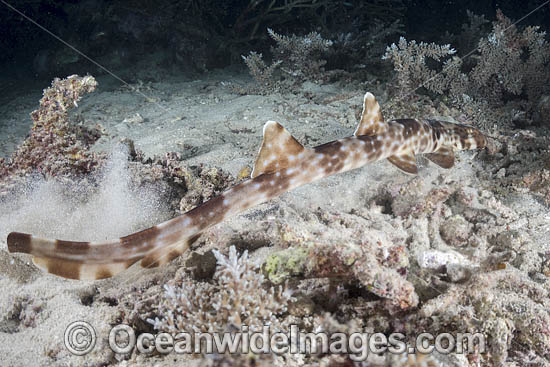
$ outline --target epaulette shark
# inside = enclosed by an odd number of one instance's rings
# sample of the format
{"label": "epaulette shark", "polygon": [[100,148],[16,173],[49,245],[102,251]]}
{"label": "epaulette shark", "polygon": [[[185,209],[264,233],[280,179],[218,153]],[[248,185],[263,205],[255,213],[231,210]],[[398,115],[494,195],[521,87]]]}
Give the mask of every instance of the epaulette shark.
{"label": "epaulette shark", "polygon": [[263,128],[263,140],[250,179],[236,185],[214,198],[177,217],[136,233],[110,241],[100,242],[87,242],[46,239],[24,233],[12,232],[7,236],[8,251],[32,254],[34,263],[45,271],[66,278],[91,280],[111,277],[140,260],[142,266],[148,268],[165,264],[185,252],[204,230],[249,208],[276,197],[287,191],[328,176],[358,168],[368,163],[386,159],[406,173],[417,174],[416,154],[423,154],[434,163],[444,168],[452,168],[455,160],[455,151],[486,147],[486,138],[479,130],[469,125],[426,119],[400,119],[384,122],[379,104],[371,93],[366,92],[360,121],[353,135],[311,148],[304,147],[280,124],[274,121],[268,121]]}

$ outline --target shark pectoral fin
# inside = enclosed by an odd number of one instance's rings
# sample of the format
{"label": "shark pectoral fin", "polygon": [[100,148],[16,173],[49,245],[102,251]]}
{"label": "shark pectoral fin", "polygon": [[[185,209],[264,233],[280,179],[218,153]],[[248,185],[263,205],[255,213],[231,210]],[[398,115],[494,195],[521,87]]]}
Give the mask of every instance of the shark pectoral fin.
{"label": "shark pectoral fin", "polygon": [[443,168],[449,169],[454,166],[455,156],[454,152],[451,148],[447,147],[441,147],[435,153],[431,153],[425,154],[426,158],[427,158],[434,163]]}
{"label": "shark pectoral fin", "polygon": [[412,174],[418,174],[418,168],[416,164],[416,160],[413,153],[409,153],[404,155],[396,156],[392,156],[388,158],[389,161],[404,172]]}
{"label": "shark pectoral fin", "polygon": [[263,134],[263,139],[262,144],[251,174],[251,179],[263,174],[270,173],[290,167],[300,158],[306,150],[282,125],[274,121],[269,121],[264,125]]}
{"label": "shark pectoral fin", "polygon": [[354,136],[371,136],[383,133],[386,129],[386,125],[383,118],[380,107],[373,94],[367,92],[364,97],[363,108],[360,121],[354,133]]}

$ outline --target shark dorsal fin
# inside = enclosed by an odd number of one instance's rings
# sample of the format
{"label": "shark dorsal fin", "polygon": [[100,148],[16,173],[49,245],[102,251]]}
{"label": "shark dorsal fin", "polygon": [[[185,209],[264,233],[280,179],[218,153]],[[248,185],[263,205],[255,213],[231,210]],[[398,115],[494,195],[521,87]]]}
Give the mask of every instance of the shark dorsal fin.
{"label": "shark dorsal fin", "polygon": [[364,136],[366,135],[371,136],[379,134],[385,131],[386,127],[381,111],[380,107],[373,94],[369,92],[367,92],[364,97],[363,108],[360,121],[354,133],[355,136]]}
{"label": "shark dorsal fin", "polygon": [[412,152],[397,156],[392,156],[388,158],[389,161],[404,172],[412,174],[417,174],[418,170],[416,162],[416,158]]}
{"label": "shark dorsal fin", "polygon": [[300,159],[306,149],[281,125],[274,121],[269,121],[264,125],[263,134],[263,139],[262,144],[251,174],[251,179],[263,174],[270,173],[287,168],[292,165],[294,160]]}
{"label": "shark dorsal fin", "polygon": [[434,163],[443,168],[449,169],[454,166],[455,156],[454,152],[452,148],[446,147],[441,147],[435,153],[431,153],[425,154],[426,158],[427,158]]}

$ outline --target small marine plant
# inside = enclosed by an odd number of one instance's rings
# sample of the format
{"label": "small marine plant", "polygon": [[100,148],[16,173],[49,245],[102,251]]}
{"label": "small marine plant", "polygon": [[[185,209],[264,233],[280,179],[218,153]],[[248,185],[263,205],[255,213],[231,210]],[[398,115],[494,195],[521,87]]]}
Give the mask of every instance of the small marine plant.
{"label": "small marine plant", "polygon": [[185,279],[164,285],[164,293],[156,307],[156,317],[147,320],[155,329],[167,332],[224,332],[230,330],[239,330],[246,325],[251,328],[269,325],[275,329],[283,328],[277,317],[286,312],[289,302],[293,301],[292,292],[285,286],[268,286],[264,277],[258,270],[258,265],[251,261],[246,250],[239,258],[235,247],[231,246],[227,257],[215,250],[213,251],[217,261],[217,267],[212,283],[203,283]]}

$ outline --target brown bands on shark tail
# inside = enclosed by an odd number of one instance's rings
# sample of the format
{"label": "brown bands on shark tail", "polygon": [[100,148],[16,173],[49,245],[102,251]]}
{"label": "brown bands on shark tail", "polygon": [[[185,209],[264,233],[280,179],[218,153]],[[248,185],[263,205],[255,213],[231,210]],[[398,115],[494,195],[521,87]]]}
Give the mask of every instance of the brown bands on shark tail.
{"label": "brown bands on shark tail", "polygon": [[16,232],[10,232],[7,238],[7,243],[9,252],[14,252],[25,253],[30,254],[32,249],[31,245],[32,239],[32,235],[24,233]]}
{"label": "brown bands on shark tail", "polygon": [[385,121],[378,103],[372,93],[366,93],[363,100],[363,109],[360,121],[353,135],[312,148],[305,148],[279,122],[269,121],[264,126],[262,143],[249,180],[239,183],[220,195],[177,217],[147,229],[111,241],[101,242],[84,242],[46,239],[14,231],[7,236],[8,251],[32,254],[35,264],[46,271],[62,277],[74,279],[104,279],[119,273],[140,260],[143,267],[153,267],[165,264],[185,252],[205,229],[245,210],[295,188],[331,175],[348,171],[379,160],[387,160],[402,171],[411,174],[417,174],[416,154],[425,154],[432,162],[445,169],[450,168],[455,164],[455,151],[486,147],[486,138],[479,130],[469,125],[426,119],[402,119]]}

